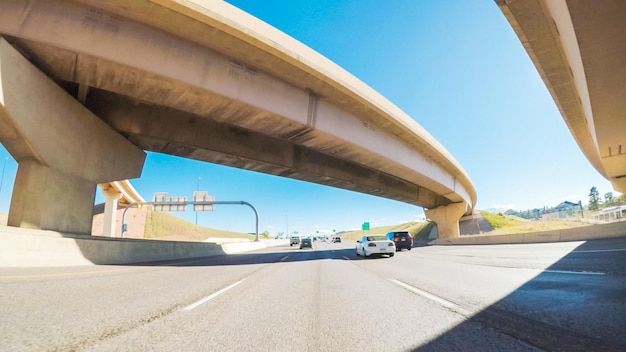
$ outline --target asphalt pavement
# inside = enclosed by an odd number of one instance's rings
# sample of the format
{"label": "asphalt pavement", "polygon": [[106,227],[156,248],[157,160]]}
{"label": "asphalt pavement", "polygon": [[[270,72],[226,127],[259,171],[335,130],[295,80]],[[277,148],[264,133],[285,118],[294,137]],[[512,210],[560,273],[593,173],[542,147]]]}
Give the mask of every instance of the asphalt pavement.
{"label": "asphalt pavement", "polygon": [[95,266],[36,268],[0,268],[0,351],[380,351],[586,351],[591,350],[626,351],[626,275],[626,238],[594,241],[514,245],[467,246],[422,246],[400,252],[393,257],[364,258],[354,255],[354,242],[333,243],[316,241],[313,249],[300,249],[286,245],[249,253],[192,260],[129,266]]}

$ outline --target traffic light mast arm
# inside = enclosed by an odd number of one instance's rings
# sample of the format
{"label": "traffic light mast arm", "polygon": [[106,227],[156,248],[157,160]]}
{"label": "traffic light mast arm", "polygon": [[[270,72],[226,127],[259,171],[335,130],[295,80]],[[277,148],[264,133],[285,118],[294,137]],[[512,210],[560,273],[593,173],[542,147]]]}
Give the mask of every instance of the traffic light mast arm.
{"label": "traffic light mast arm", "polygon": [[163,205],[229,205],[246,205],[250,207],[254,212],[256,221],[255,224],[255,242],[259,242],[259,217],[257,209],[253,205],[248,202],[244,201],[218,201],[202,202],[187,201],[183,202],[136,202],[132,203],[125,207],[122,217],[122,224],[121,237],[125,239],[125,233],[127,229],[127,225],[125,221],[126,213],[129,208],[135,207],[143,205],[156,205],[154,204]]}

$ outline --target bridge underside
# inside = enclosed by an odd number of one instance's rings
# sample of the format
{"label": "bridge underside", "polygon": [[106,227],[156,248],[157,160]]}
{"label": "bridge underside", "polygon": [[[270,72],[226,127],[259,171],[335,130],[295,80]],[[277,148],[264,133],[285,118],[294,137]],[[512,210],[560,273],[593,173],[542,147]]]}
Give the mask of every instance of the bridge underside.
{"label": "bridge underside", "polygon": [[550,92],[577,143],[589,161],[599,173],[609,180],[617,191],[626,192],[626,119],[623,114],[626,109],[626,43],[624,39],[626,32],[626,2],[619,0],[593,1],[586,0],[495,0],[521,41]]}
{"label": "bridge underside", "polygon": [[[116,130],[142,149],[187,158],[219,164],[321,184],[392,199],[430,208],[440,204],[450,204],[449,200],[411,182],[362,164],[309,148],[296,142],[313,139],[323,140],[324,136],[305,126],[284,127],[287,134],[297,132],[292,138],[278,138],[248,129],[174,109],[132,101],[108,92],[92,90],[85,105]],[[325,145],[330,148],[330,141]]]}
{"label": "bridge underside", "polygon": [[[338,109],[313,93],[293,87],[280,87],[282,91],[270,97],[267,92],[256,91],[248,93],[253,105],[169,79],[93,57],[29,41],[11,38],[15,45],[71,95],[78,99],[97,116],[141,149],[298,179],[392,199],[427,208],[463,201],[454,193],[455,179],[450,179],[450,190],[418,171],[439,166],[426,157],[414,155],[415,165],[404,165],[366,148],[393,142],[390,136],[379,142],[380,132],[373,124],[369,125]],[[246,84],[248,80],[259,80],[261,74],[227,60],[228,74]],[[268,99],[274,103],[274,110],[289,110],[302,117],[299,119],[287,119],[276,111],[259,109],[258,105],[266,105]],[[398,145],[409,156],[410,146]],[[351,138],[365,146],[346,143]]]}
{"label": "bridge underside", "polygon": [[[38,69],[51,79],[68,96],[115,133],[115,140],[121,139],[137,148],[298,179],[392,199],[431,209],[458,203],[469,213],[475,202],[475,192],[464,172],[452,157],[425,131],[377,94],[369,101],[352,90],[290,64],[278,52],[269,53],[250,43],[223,33],[216,27],[195,21],[149,2],[138,1],[133,4],[143,8],[137,12],[126,6],[113,6],[114,1],[103,4],[96,1],[36,1],[27,7],[17,2],[8,2],[0,16],[0,34]],[[3,143],[19,163],[41,152],[35,149],[23,154],[16,152],[17,146],[0,133]],[[138,176],[137,165],[132,165],[124,178],[96,179],[100,183]],[[64,123],[71,127],[81,117],[68,117],[55,122],[62,128]],[[109,6],[128,18],[92,6]],[[133,20],[138,15],[149,26]],[[9,125],[20,119],[15,117],[4,122]],[[176,21],[191,21],[185,27]],[[43,116],[37,116],[42,124],[47,123]],[[216,50],[219,45],[227,54]],[[191,28],[194,33],[182,33]],[[339,75],[340,79],[353,79]],[[370,89],[364,85],[357,88]]]}

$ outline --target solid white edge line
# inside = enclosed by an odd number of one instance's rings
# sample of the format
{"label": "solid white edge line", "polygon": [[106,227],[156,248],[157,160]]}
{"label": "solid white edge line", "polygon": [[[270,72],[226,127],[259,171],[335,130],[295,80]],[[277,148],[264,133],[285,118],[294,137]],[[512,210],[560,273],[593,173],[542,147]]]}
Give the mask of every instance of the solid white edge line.
{"label": "solid white edge line", "polygon": [[388,279],[397,285],[406,289],[412,292],[421,296],[450,309],[460,312],[461,311],[461,307],[454,303],[449,301],[417,288],[402,282],[395,279]]}
{"label": "solid white edge line", "polygon": [[204,298],[184,308],[184,310],[190,311],[199,306],[205,303],[227,291],[233,288],[243,282],[245,280],[240,280]]}
{"label": "solid white edge line", "polygon": [[600,272],[583,272],[571,271],[551,270],[547,270],[528,268],[511,268],[513,269],[522,270],[533,271],[541,273],[549,273],[564,274],[585,275],[606,275],[606,273]]}
{"label": "solid white edge line", "polygon": [[626,251],[626,249],[622,248],[618,248],[616,249],[607,249],[587,250],[575,250],[569,253],[569,254],[584,253],[590,253],[609,252],[617,252]]}

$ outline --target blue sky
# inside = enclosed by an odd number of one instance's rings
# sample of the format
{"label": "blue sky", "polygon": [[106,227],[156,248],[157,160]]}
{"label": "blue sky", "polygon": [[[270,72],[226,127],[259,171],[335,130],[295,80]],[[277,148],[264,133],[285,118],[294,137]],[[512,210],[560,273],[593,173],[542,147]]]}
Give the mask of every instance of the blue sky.
{"label": "blue sky", "polygon": [[[599,175],[582,154],[528,56],[494,1],[422,0],[322,0],[305,2],[289,0],[233,0],[227,1],[295,38],[328,58],[376,90],[418,122],[450,152],[464,168],[472,180],[478,195],[477,209],[504,208],[525,209],[555,205],[566,200],[587,203],[590,188],[595,185],[602,195],[613,190],[609,182]],[[149,153],[141,178],[131,181],[136,189],[149,201],[155,191],[190,197],[198,187],[216,196],[216,200],[244,200],[253,204],[260,213],[260,231],[312,233],[319,231],[360,229],[363,222],[368,221],[373,227],[423,219],[423,208],[343,190],[190,160]],[[241,232],[254,232],[254,215],[248,207],[224,205],[198,215],[198,225]],[[0,169],[6,163],[0,198],[0,211],[7,212],[17,165],[4,148],[0,148]],[[195,223],[195,213],[173,213]],[[99,191],[95,201],[103,201]]]}

